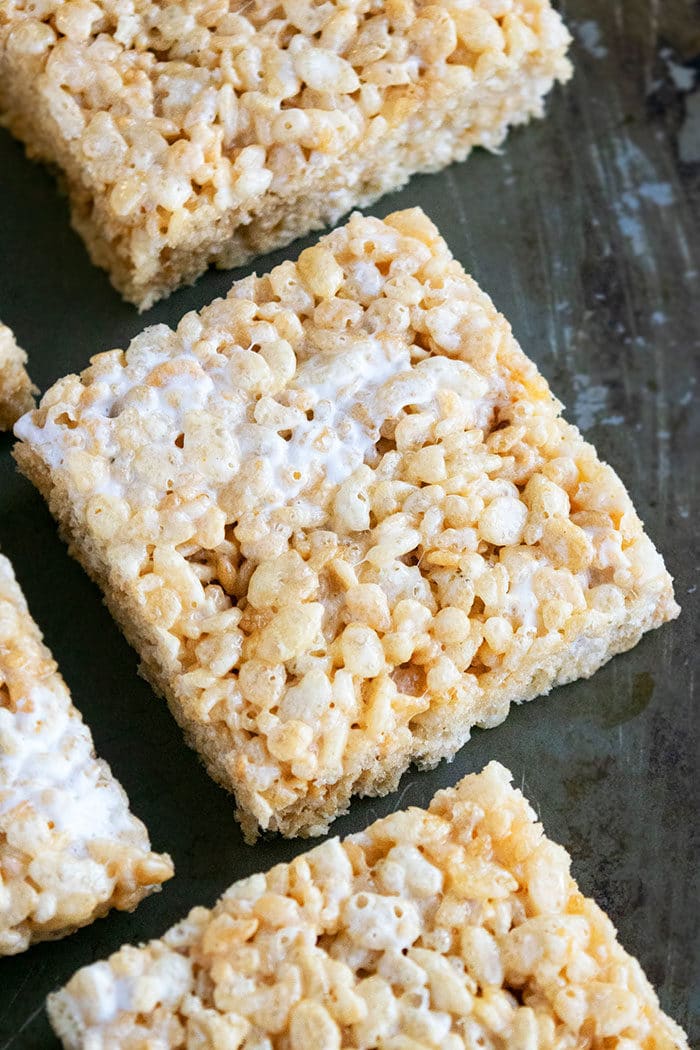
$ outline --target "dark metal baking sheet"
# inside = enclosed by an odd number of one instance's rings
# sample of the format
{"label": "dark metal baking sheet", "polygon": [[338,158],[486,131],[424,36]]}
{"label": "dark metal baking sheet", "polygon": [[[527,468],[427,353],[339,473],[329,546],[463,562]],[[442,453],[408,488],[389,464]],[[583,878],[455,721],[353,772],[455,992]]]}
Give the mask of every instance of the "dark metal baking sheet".
{"label": "dark metal baking sheet", "polygon": [[[419,178],[372,210],[377,215],[419,203],[439,225],[457,256],[497,302],[577,423],[621,474],[675,578],[682,616],[594,675],[512,712],[502,727],[476,734],[451,765],[405,775],[400,791],[382,800],[355,800],[348,816],[335,823],[334,834],[355,830],[401,805],[426,804],[434,792],[494,757],[508,765],[537,808],[550,835],[570,848],[580,885],[612,915],[626,947],[639,957],[667,1009],[700,1044],[698,973],[698,728],[693,706],[693,671],[698,669],[698,521],[697,462],[700,439],[696,389],[700,343],[700,5],[688,0],[567,0],[561,4],[574,35],[575,80],[552,95],[546,120],[512,133],[500,158],[483,152],[437,176]],[[68,556],[38,495],[14,470],[8,437],[0,440],[0,546],[13,562],[30,604],[104,756],[127,789],[134,809],[148,823],[155,846],[172,852],[178,870],[175,878],[132,915],[114,914],[75,935],[0,962],[0,1050],[55,1049],[43,1007],[44,997],[80,967],[128,942],[155,937],[196,903],[210,904],[231,881],[297,854],[309,843],[264,839],[253,848],[244,846],[229,801],[183,744],[167,711],[136,673],[137,662],[82,571]],[[48,173],[29,162],[7,134],[0,136],[0,315],[29,352],[32,374],[42,389],[67,372],[81,370],[91,353],[126,344],[146,323],[175,322],[185,310],[203,305],[230,285],[231,274],[212,272],[141,317],[118,298],[102,272],[91,267]],[[257,264],[262,269],[298,253],[296,245]]]}

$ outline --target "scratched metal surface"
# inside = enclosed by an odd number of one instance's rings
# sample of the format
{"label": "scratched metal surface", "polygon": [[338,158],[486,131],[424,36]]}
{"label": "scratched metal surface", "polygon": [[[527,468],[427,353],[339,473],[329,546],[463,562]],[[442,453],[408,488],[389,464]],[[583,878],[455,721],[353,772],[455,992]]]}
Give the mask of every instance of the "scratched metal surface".
{"label": "scratched metal surface", "polygon": [[[698,665],[697,459],[700,437],[695,388],[700,352],[700,85],[700,6],[687,0],[562,0],[575,39],[576,79],[550,99],[548,120],[513,134],[501,158],[481,153],[440,175],[421,179],[375,208],[376,214],[418,203],[439,223],[457,256],[494,298],[581,428],[625,479],[676,580],[683,616],[616,659],[589,681],[574,684],[516,711],[497,729],[477,734],[453,763],[428,774],[408,773],[398,793],[385,799],[358,801],[333,830],[345,834],[402,804],[426,804],[434,792],[495,757],[508,764],[538,809],[549,833],[570,848],[579,882],[612,916],[628,949],[639,957],[668,1011],[688,1028],[692,1045],[700,1043],[698,975],[698,739],[693,707],[693,673]],[[48,1050],[55,1047],[43,1010],[44,997],[83,965],[124,943],[155,937],[196,903],[211,903],[231,881],[300,852],[305,844],[266,839],[252,849],[243,844],[227,798],[206,776],[163,707],[136,674],[136,660],[101,604],[98,593],[67,555],[37,494],[14,473],[7,438],[0,443],[0,545],[12,559],[37,618],[103,754],[126,787],[158,848],[170,850],[177,864],[176,878],[132,916],[114,914],[64,941],[37,947],[20,957],[0,961],[0,1050]],[[8,136],[0,138],[0,314],[30,352],[33,375],[42,389],[101,349],[124,345],[146,322],[175,321],[187,308],[200,306],[227,287],[231,276],[212,273],[141,318],[113,293],[103,274],[91,268],[48,174],[28,162]],[[273,258],[293,257],[296,247]]]}

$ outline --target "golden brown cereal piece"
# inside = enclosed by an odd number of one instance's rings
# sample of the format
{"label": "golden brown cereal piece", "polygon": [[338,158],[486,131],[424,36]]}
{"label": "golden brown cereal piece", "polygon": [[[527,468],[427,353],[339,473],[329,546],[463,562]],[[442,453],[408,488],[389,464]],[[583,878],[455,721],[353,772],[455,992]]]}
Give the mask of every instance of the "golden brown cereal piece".
{"label": "golden brown cereal piece", "polygon": [[47,1002],[51,1023],[67,1050],[139,1050],[150,1046],[172,1050],[414,1050],[469,1050],[486,1047],[496,1050],[688,1050],[684,1032],[664,1014],[639,964],[618,944],[615,928],[594,901],[583,896],[570,875],[568,852],[545,837],[535,814],[502,765],[494,763],[436,795],[427,811],[415,808],[393,814],[342,842],[335,838],[292,860],[233,885],[211,911],[199,906],[164,936],[141,948],[124,947],[108,959],[83,968]]}
{"label": "golden brown cereal piece", "polygon": [[91,735],[77,711],[36,626],[7,559],[0,555],[0,956],[24,951],[32,942],[61,937],[107,913],[112,908],[130,910],[174,873],[169,856],[151,852],[146,828],[130,811],[127,797],[105,762],[95,757]]}
{"label": "golden brown cereal piece", "polygon": [[0,430],[10,429],[19,417],[34,406],[34,394],[38,393],[25,370],[27,355],[16,343],[12,330],[0,322]]}
{"label": "golden brown cereal piece", "polygon": [[367,204],[404,184],[414,172],[434,171],[468,155],[474,145],[497,150],[510,127],[543,115],[544,98],[555,81],[566,81],[572,72],[565,54],[571,38],[548,0],[393,0],[388,4],[369,0],[282,0],[168,0],[94,0],[4,0],[0,17],[0,108],[11,131],[26,143],[29,153],[59,168],[70,194],[73,224],[85,240],[93,261],[107,270],[120,293],[143,309],[213,264],[228,268],[337,220],[352,207]]}
{"label": "golden brown cereal piece", "polygon": [[17,462],[44,494],[75,554],[104,590],[110,608],[142,657],[144,673],[162,694],[215,779],[234,792],[247,835],[262,827],[289,835],[321,833],[355,793],[387,793],[412,760],[429,767],[461,748],[474,725],[495,726],[511,705],[595,671],[602,663],[678,612],[669,575],[642,526],[621,481],[559,413],[561,407],[486,295],[465,274],[425,215],[414,209],[381,220],[359,216],[267,275],[236,282],[227,297],[183,318],[176,331],[157,325],[136,338],[128,350],[100,354],[83,374],[62,379],[18,426]]}

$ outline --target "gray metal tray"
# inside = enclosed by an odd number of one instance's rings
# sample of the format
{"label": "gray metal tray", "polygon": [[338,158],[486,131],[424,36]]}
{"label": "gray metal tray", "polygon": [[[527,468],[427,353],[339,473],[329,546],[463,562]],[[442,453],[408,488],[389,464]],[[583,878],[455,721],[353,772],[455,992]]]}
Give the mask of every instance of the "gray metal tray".
{"label": "gray metal tray", "polygon": [[[476,734],[454,761],[428,773],[408,772],[397,793],[381,800],[357,800],[332,831],[343,835],[400,806],[427,803],[435,791],[495,757],[510,767],[539,812],[549,834],[569,848],[580,885],[610,913],[627,948],[639,958],[668,1010],[699,1044],[698,938],[698,739],[693,707],[693,668],[698,669],[698,519],[697,464],[700,436],[695,390],[700,346],[700,90],[700,7],[688,0],[566,0],[561,6],[575,37],[575,79],[549,99],[547,119],[512,133],[500,158],[482,152],[439,175],[415,179],[404,191],[378,203],[375,215],[419,203],[437,222],[458,258],[492,296],[583,432],[619,471],[675,579],[683,615],[586,680],[513,711],[501,727]],[[309,842],[265,838],[252,848],[244,845],[228,797],[209,779],[164,707],[136,674],[137,660],[100,602],[100,595],[66,551],[40,498],[14,470],[8,437],[0,440],[0,547],[12,559],[29,604],[94,735],[98,752],[111,763],[158,848],[171,852],[177,876],[132,915],[113,914],[63,941],[41,945],[18,957],[0,960],[0,1050],[56,1048],[43,1008],[45,996],[81,966],[120,947],[158,935],[197,903],[211,904],[230,882],[307,849]],[[0,137],[0,315],[29,352],[32,375],[42,389],[67,372],[80,370],[94,352],[123,345],[147,323],[170,322],[228,289],[232,274],[212,272],[141,317],[118,298],[103,273],[90,265],[51,178],[4,133]],[[263,270],[299,251],[296,245],[256,264]]]}

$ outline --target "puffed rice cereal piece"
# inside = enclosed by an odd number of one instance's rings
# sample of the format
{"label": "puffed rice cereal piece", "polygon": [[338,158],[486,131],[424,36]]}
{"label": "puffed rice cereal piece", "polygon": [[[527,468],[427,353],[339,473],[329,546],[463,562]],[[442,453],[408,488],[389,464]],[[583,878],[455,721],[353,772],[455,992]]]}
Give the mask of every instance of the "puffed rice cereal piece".
{"label": "puffed rice cereal piece", "polygon": [[527,799],[510,785],[510,773],[494,761],[480,773],[465,777],[456,788],[438,792],[427,811],[416,808],[397,812],[342,842],[334,838],[291,861],[232,885],[211,911],[199,906],[161,938],[139,949],[126,946],[109,958],[83,968],[47,1001],[50,1020],[66,1050],[306,1050],[599,1050],[689,1050],[683,1031],[663,1011],[638,962],[619,945],[614,926],[594,901],[583,896],[569,872],[570,858],[564,849],[546,838]]}
{"label": "puffed rice cereal piece", "polygon": [[[556,81],[565,82],[572,72],[566,53],[571,37],[548,0],[391,0],[385,4],[372,0],[168,0],[4,0],[0,7],[0,109],[5,123],[26,145],[29,153],[59,169],[69,192],[73,224],[85,241],[94,263],[106,269],[119,292],[143,309],[210,266],[233,267],[322,226],[404,184],[416,172],[434,171],[467,156],[474,145],[497,151],[510,127],[543,115],[545,97]],[[338,280],[338,273],[318,266],[314,294]]]}
{"label": "puffed rice cereal piece", "polygon": [[106,914],[112,908],[130,911],[174,873],[169,856],[151,852],[146,828],[130,811],[127,797],[105,762],[95,757],[91,735],[78,713],[32,618],[8,560],[0,554],[0,956],[21,952],[34,942],[62,937]]}
{"label": "puffed rice cereal piece", "polygon": [[33,385],[26,371],[27,355],[17,344],[12,330],[0,322],[0,430],[9,430],[22,414],[34,407],[34,395],[39,392]]}
{"label": "puffed rice cereal piece", "polygon": [[215,779],[234,792],[247,835],[259,827],[290,835],[321,833],[355,793],[386,793],[412,760],[429,767],[461,748],[474,725],[493,726],[506,716],[510,703],[528,700],[563,682],[591,674],[605,661],[678,612],[664,562],[648,540],[621,481],[559,413],[561,407],[491,302],[455,260],[424,213],[413,209],[379,220],[358,215],[291,262],[234,284],[228,296],[184,317],[174,332],[162,325],[145,330],[128,348],[98,355],[84,374],[60,380],[17,426],[17,463],[45,496],[75,554],[104,591],[108,604],[142,659],[145,674],[168,703]]}

